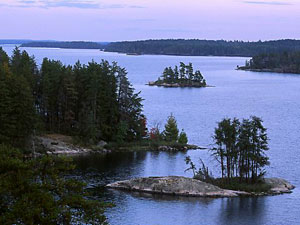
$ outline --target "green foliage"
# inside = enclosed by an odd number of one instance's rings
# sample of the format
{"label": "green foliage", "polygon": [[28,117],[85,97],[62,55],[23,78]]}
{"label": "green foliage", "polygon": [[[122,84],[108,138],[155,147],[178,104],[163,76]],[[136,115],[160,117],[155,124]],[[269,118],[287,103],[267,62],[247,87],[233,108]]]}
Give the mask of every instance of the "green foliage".
{"label": "green foliage", "polygon": [[156,85],[169,84],[174,84],[178,85],[182,87],[188,86],[201,87],[205,87],[206,85],[206,81],[199,70],[198,70],[194,72],[193,66],[191,62],[187,65],[182,62],[180,62],[179,71],[177,66],[173,69],[170,67],[165,68],[161,77],[155,83]]}
{"label": "green foliage", "polygon": [[222,178],[226,177],[228,181],[235,177],[239,177],[240,181],[255,182],[266,173],[263,169],[263,167],[269,164],[268,157],[264,154],[268,149],[268,138],[264,127],[260,118],[253,116],[249,119],[243,119],[241,123],[238,119],[225,119],[220,122],[215,130],[214,139],[216,147],[212,149],[213,153],[212,154],[217,158],[220,163]]}
{"label": "green foliage", "polygon": [[[38,121],[41,121],[46,131],[65,134],[79,137],[84,142],[91,144],[95,143],[100,140],[104,140],[109,141],[117,139],[127,141],[135,141],[143,138],[146,134],[146,119],[142,112],[142,103],[143,99],[135,91],[128,79],[126,70],[120,67],[115,63],[110,64],[103,60],[101,63],[91,62],[87,65],[82,65],[78,62],[75,66],[65,66],[60,61],[44,59],[40,70],[37,67],[34,58],[29,56],[26,51],[21,52],[19,48],[16,47],[11,58],[0,48],[0,78],[1,82],[0,99],[0,110],[1,114],[0,119],[0,141],[12,144],[19,142],[21,147],[24,143],[20,141],[21,138],[26,139],[31,135],[34,127],[38,127]],[[120,137],[121,134],[118,128],[122,127],[122,134],[125,137]],[[35,111],[39,114],[36,118]],[[126,123],[126,127],[122,125]],[[15,143],[9,142],[13,140]]]}
{"label": "green foliage", "polygon": [[187,144],[188,143],[188,139],[186,134],[183,129],[179,135],[178,142],[178,143],[183,144]]}
{"label": "green foliage", "polygon": [[267,70],[276,72],[287,73],[295,73],[300,74],[300,51],[292,51],[288,52],[272,53],[264,54],[260,54],[253,57],[250,61],[246,61],[245,67],[241,67],[241,69],[260,70]]}
{"label": "green foliage", "polygon": [[7,54],[2,48],[1,46],[0,48],[0,65],[3,65],[4,63],[8,65],[9,63],[9,58]]}
{"label": "green foliage", "polygon": [[70,158],[56,158],[48,156],[44,156],[36,159],[27,157],[18,150],[0,144],[0,223],[4,225],[17,224],[39,224],[43,225],[54,224],[107,224],[105,216],[103,214],[105,208],[110,205],[87,199],[89,195],[85,188],[85,184],[73,179],[67,178],[67,176],[74,167]]}
{"label": "green foliage", "polygon": [[165,126],[165,130],[163,132],[164,137],[165,141],[170,142],[177,142],[178,138],[179,131],[177,126],[177,122],[174,116],[171,114],[168,118],[167,122]]}
{"label": "green foliage", "polygon": [[10,144],[14,146],[24,146],[29,136],[32,134],[36,120],[36,116],[34,107],[34,103],[32,94],[32,90],[29,85],[26,79],[22,73],[17,75],[13,74],[10,69],[8,63],[4,63],[0,68],[0,144],[5,143]]}
{"label": "green foliage", "polygon": [[224,181],[224,179],[219,179],[214,179],[209,182],[221,188],[230,190],[243,191],[251,193],[263,193],[263,192],[267,193],[271,188],[271,186],[259,180],[254,183],[250,183],[240,182],[240,179],[238,178],[232,178],[230,183]]}

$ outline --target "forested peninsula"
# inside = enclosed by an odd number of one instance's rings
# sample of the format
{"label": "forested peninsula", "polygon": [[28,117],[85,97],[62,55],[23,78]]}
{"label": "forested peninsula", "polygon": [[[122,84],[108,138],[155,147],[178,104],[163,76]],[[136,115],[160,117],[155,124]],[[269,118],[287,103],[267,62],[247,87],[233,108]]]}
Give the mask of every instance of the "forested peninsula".
{"label": "forested peninsula", "polygon": [[75,49],[104,49],[106,43],[91,42],[79,41],[67,41],[63,42],[57,41],[33,41],[31,42],[27,42],[22,44],[21,47],[29,47],[48,48],[56,48]]}
{"label": "forested peninsula", "polygon": [[199,70],[194,71],[194,69],[192,63],[186,64],[182,62],[181,61],[179,67],[176,65],[174,68],[170,67],[166,67],[163,72],[162,76],[158,78],[158,80],[154,82],[149,82],[148,85],[151,86],[173,87],[206,87],[206,81],[203,76]]}
{"label": "forested peninsula", "polygon": [[296,51],[298,52],[287,52],[277,53],[261,54],[253,57],[248,61],[246,61],[245,66],[240,66],[236,69],[244,70],[260,72],[268,72],[285,73],[289,73],[300,74],[300,51]]}
{"label": "forested peninsula", "polygon": [[[152,128],[148,131],[146,118],[143,113],[142,99],[139,92],[135,91],[127,77],[127,71],[117,65],[103,60],[99,63],[93,61],[84,66],[78,61],[74,66],[64,65],[59,61],[44,58],[41,67],[37,66],[34,57],[16,47],[10,58],[0,47],[0,114],[0,143],[5,143],[17,147],[31,149],[34,142],[35,152],[43,152],[44,148],[59,153],[86,152],[87,148],[91,150],[130,150],[134,149],[145,150],[178,150],[197,149],[197,146],[189,145],[184,130],[180,134],[174,115],[169,117],[163,131],[156,127]],[[77,151],[79,146],[83,146],[82,151]]]}
{"label": "forested peninsula", "polygon": [[92,42],[32,42],[22,44],[21,47],[37,47],[60,48],[91,49],[100,49],[109,52],[114,52],[137,55],[144,54],[167,55],[198,56],[239,56],[250,57],[264,53],[274,53],[288,51],[288,52],[300,50],[300,40],[295,40],[287,39],[283,40],[263,41],[252,42],[236,41],[214,40],[208,40],[190,39],[186,40],[182,39],[163,39],[159,40],[128,41],[104,43]]}

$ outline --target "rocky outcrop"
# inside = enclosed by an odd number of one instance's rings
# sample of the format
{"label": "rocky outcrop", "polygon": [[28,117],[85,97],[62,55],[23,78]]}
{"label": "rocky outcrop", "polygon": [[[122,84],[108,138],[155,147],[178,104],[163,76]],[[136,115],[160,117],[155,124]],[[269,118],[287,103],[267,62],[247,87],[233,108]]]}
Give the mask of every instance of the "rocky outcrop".
{"label": "rocky outcrop", "polygon": [[248,193],[240,191],[225,190],[211,184],[190,178],[174,176],[168,177],[159,177],[139,178],[135,179],[116,182],[111,184],[107,185],[107,187],[117,189],[122,189],[126,190],[153,193],[165,194],[183,196],[214,197],[235,197],[241,195],[248,195]]}
{"label": "rocky outcrop", "polygon": [[265,178],[264,181],[272,187],[268,193],[250,193],[242,191],[237,191],[222,189],[214,185],[190,178],[175,176],[170,176],[168,177],[157,177],[139,178],[112,183],[107,185],[108,188],[121,189],[130,191],[134,191],[150,193],[157,194],[164,194],[182,196],[207,197],[230,197],[260,195],[272,195],[286,193],[290,193],[294,186],[285,180],[277,178]]}
{"label": "rocky outcrop", "polygon": [[158,146],[156,150],[158,151],[175,152],[181,151],[194,150],[202,150],[209,149],[205,147],[201,147],[196,145],[192,145],[186,144],[187,145],[179,146],[180,145],[176,146],[168,146],[166,145]]}
{"label": "rocky outcrop", "polygon": [[97,150],[80,146],[74,145],[72,142],[72,137],[67,136],[65,135],[55,134],[51,134],[43,136],[38,137],[37,136],[35,141],[36,143],[35,145],[37,149],[36,154],[40,153],[38,152],[57,155],[63,154],[68,155],[84,154],[97,152],[98,153],[109,153],[110,151],[103,148],[104,145],[106,145],[106,142],[98,142],[100,143],[98,144],[102,146],[97,146]]}
{"label": "rocky outcrop", "polygon": [[276,194],[291,193],[295,186],[294,186],[287,181],[283,179],[279,178],[264,178],[264,182],[269,185],[270,185],[271,189],[270,190],[270,194]]}

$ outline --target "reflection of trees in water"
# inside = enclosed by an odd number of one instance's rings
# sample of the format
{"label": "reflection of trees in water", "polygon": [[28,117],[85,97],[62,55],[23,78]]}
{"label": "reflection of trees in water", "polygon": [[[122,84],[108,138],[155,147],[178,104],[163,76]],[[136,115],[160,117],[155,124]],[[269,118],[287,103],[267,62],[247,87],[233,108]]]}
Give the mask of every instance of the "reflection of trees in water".
{"label": "reflection of trees in water", "polygon": [[[98,179],[104,180],[108,180],[116,181],[120,179],[123,180],[137,175],[137,171],[141,170],[142,163],[145,159],[147,155],[147,152],[130,152],[124,153],[118,152],[120,153],[105,154],[107,155],[94,154],[74,157],[74,161],[77,167],[78,171],[80,171],[83,176],[98,176]],[[105,181],[103,185],[107,183]]]}
{"label": "reflection of trees in water", "polygon": [[264,218],[265,210],[265,203],[266,197],[241,197],[237,198],[228,198],[220,199],[221,203],[220,215],[219,222],[221,224],[239,225],[244,224],[265,224]]}

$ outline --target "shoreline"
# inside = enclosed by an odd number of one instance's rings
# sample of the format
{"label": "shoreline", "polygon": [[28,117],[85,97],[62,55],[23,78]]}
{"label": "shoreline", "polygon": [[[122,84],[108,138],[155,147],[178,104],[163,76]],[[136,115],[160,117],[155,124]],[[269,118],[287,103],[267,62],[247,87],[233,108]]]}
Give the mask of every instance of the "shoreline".
{"label": "shoreline", "polygon": [[149,86],[153,86],[169,88],[209,88],[214,87],[216,86],[209,85],[201,86],[197,85],[181,84],[178,83],[170,84],[167,83],[157,84],[154,82],[149,82],[146,84],[145,85]]}
{"label": "shoreline", "polygon": [[300,75],[300,73],[286,72],[279,68],[269,69],[256,69],[246,68],[240,67],[235,69],[238,70],[253,72],[261,72],[274,73],[289,74]]}
{"label": "shoreline", "polygon": [[100,141],[97,145],[89,146],[82,146],[73,143],[72,137],[59,134],[47,134],[49,135],[37,136],[35,139],[35,149],[34,154],[37,155],[45,153],[55,155],[65,155],[70,156],[75,155],[98,154],[104,154],[122,152],[134,152],[143,151],[166,152],[183,152],[191,150],[204,150],[209,149],[206,147],[189,144],[182,145],[174,143],[151,143],[133,143],[124,143],[124,145],[114,145],[111,143],[107,143],[104,141]]}

